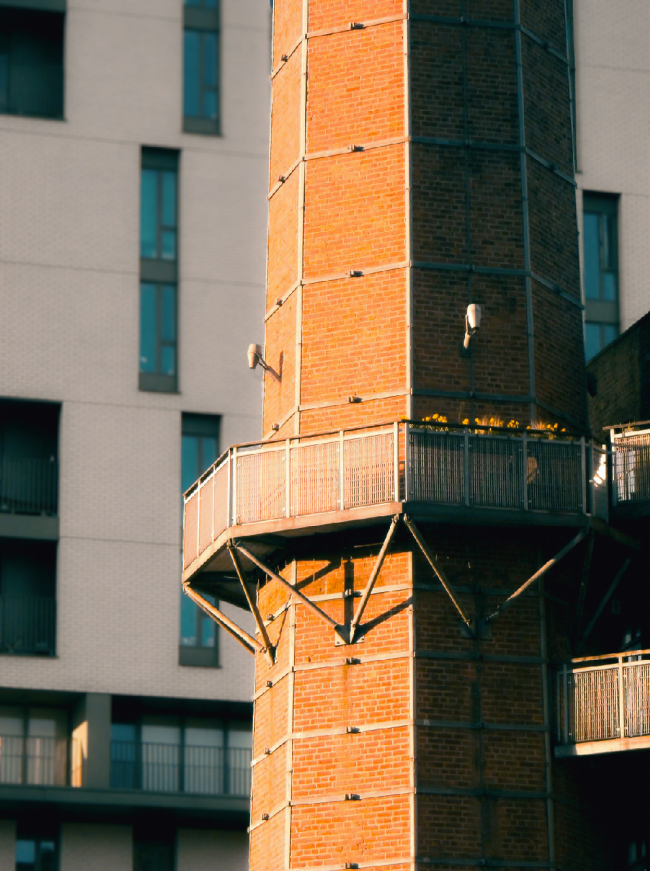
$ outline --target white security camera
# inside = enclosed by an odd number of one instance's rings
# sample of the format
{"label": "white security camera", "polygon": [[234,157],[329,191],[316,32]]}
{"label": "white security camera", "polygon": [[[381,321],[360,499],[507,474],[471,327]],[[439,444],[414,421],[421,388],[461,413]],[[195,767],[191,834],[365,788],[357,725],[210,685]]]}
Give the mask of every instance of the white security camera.
{"label": "white security camera", "polygon": [[481,310],[481,306],[477,304],[470,304],[467,308],[465,319],[465,334],[463,344],[465,350],[469,349],[471,338],[480,327],[482,311]]}
{"label": "white security camera", "polygon": [[262,349],[260,345],[256,344],[249,344],[247,355],[248,359],[248,364],[250,369],[255,369],[259,362],[262,357]]}

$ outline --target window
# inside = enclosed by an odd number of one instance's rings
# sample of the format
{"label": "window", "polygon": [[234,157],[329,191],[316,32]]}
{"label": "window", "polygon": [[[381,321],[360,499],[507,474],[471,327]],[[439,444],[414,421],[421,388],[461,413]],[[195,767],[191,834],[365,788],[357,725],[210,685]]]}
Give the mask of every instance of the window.
{"label": "window", "polygon": [[62,5],[62,11],[45,11],[38,8],[42,4],[35,0],[28,6],[36,8],[0,8],[0,113],[51,118],[63,118],[63,65],[64,3],[50,2],[49,9]]}
{"label": "window", "polygon": [[66,711],[32,708],[0,707],[0,784],[25,784],[43,786],[63,786],[67,784],[68,741],[66,737],[67,727],[67,715]]}
{"label": "window", "polygon": [[58,867],[58,839],[56,831],[43,831],[36,833],[19,825],[17,830],[16,847],[16,871],[55,871]]}
{"label": "window", "polygon": [[50,541],[4,538],[0,537],[0,653],[18,656],[54,656],[56,647],[56,544]]}
{"label": "window", "polygon": [[112,723],[111,762],[111,783],[113,788],[165,792],[180,792],[208,795],[248,795],[250,788],[250,764],[252,737],[250,726],[243,722],[233,721],[225,723],[215,720],[154,715],[144,715],[135,722]]}
{"label": "window", "polygon": [[218,0],[185,0],[184,17],[184,78],[183,97],[184,131],[189,132],[214,135],[219,133],[219,7]]}
{"label": "window", "polygon": [[617,209],[619,197],[584,193],[583,205],[583,272],[585,303],[585,346],[587,360],[591,358],[617,337],[619,331],[618,256]]}
{"label": "window", "polygon": [[140,285],[140,339],[139,386],[141,390],[172,392],[177,390],[177,357],[178,307],[177,293],[178,257],[178,154],[174,151],[144,148],[142,154],[141,184]]}
{"label": "window", "polygon": [[[184,493],[219,456],[219,416],[183,414],[182,426],[181,488]],[[179,661],[181,665],[198,666],[218,666],[218,639],[216,623],[185,595],[181,593],[181,616]]]}

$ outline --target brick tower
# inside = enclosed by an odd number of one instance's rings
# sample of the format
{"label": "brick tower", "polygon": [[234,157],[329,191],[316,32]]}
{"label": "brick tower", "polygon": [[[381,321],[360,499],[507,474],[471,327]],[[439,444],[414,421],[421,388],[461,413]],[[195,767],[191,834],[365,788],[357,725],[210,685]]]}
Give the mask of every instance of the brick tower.
{"label": "brick tower", "polygon": [[[185,589],[257,655],[251,835],[251,871],[490,867],[527,868],[598,867],[597,837],[582,838],[577,786],[552,758],[548,659],[567,654],[568,629],[544,595],[542,574],[555,586],[569,585],[589,517],[583,353],[565,1],[555,0],[275,0],[264,407],[264,443],[231,449],[186,496]],[[254,637],[238,629],[199,592],[251,608],[258,624]],[[524,428],[537,420],[571,432],[575,439],[538,440]],[[482,306],[481,328],[462,348],[469,304]],[[497,423],[518,422],[504,434]]]}

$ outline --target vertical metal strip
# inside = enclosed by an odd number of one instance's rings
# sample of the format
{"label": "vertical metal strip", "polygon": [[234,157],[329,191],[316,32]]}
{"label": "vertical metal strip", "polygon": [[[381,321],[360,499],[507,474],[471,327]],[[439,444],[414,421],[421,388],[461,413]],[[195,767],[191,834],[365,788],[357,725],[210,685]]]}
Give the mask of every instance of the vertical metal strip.
{"label": "vertical metal strip", "polygon": [[345,481],[344,468],[344,432],[342,429],[339,434],[339,506],[342,511],[345,506],[345,498],[344,485]]}
{"label": "vertical metal strip", "polygon": [[409,575],[412,587],[412,603],[409,609],[410,614],[409,627],[409,687],[410,691],[409,706],[409,748],[411,761],[409,785],[410,789],[411,841],[410,845],[411,857],[411,871],[417,871],[416,859],[417,855],[417,815],[416,811],[417,765],[416,705],[416,676],[415,661],[416,639],[415,613],[416,601],[413,552],[411,548],[407,555],[409,566]]}
{"label": "vertical metal strip", "polygon": [[291,452],[290,439],[287,439],[285,446],[285,517],[288,518],[291,516],[291,473],[290,469],[291,463]]}
{"label": "vertical metal strip", "polygon": [[232,471],[231,479],[232,483],[231,496],[231,509],[232,507],[231,525],[237,525],[237,475],[238,450],[236,445],[232,449],[231,461]]}
{"label": "vertical metal strip", "polygon": [[[273,94],[274,82],[271,78],[271,86],[269,96],[269,116],[268,139],[269,146],[268,177],[270,183],[271,175],[273,114]],[[271,2],[271,71],[275,68],[274,46],[275,26],[275,7]],[[267,234],[266,257],[266,282],[265,291],[268,292],[269,278],[269,242],[270,224],[267,210]],[[265,318],[264,325],[264,348],[266,353],[267,340],[268,334],[268,322]],[[262,402],[264,409],[266,378],[262,377]],[[264,428],[264,415],[262,415],[262,430],[260,434],[263,438]]]}
{"label": "vertical metal strip", "polygon": [[626,736],[625,717],[625,698],[623,680],[624,680],[623,669],[623,659],[622,655],[618,655],[618,668],[617,672],[618,676],[618,687],[619,709],[619,738],[623,740]]}
{"label": "vertical metal strip", "polygon": [[531,423],[536,417],[536,400],[533,299],[531,271],[531,253],[527,164],[525,126],[524,78],[523,71],[521,17],[520,12],[520,0],[514,0],[515,45],[516,49],[517,89],[520,160],[523,240],[526,299],[529,381],[529,394],[531,398]]}
{"label": "vertical metal strip", "polygon": [[410,419],[414,416],[413,401],[414,378],[413,321],[414,295],[413,280],[412,195],[412,115],[410,91],[410,45],[411,39],[410,0],[403,0],[403,52],[404,62],[403,66],[404,86],[404,131],[406,139],[404,146],[405,166],[405,252],[407,263],[405,274],[406,292],[406,391],[406,417]]}
{"label": "vertical metal strip", "polygon": [[523,509],[524,511],[528,510],[528,445],[526,432],[524,431],[522,435],[523,465],[522,475],[523,481]]}
{"label": "vertical metal strip", "polygon": [[393,501],[399,501],[400,497],[399,478],[399,423],[395,421],[393,428]]}
{"label": "vertical metal strip", "polygon": [[569,743],[569,708],[568,685],[568,670],[565,662],[562,672],[563,690],[562,689],[564,706],[563,717],[564,744]]}
{"label": "vertical metal strip", "polygon": [[300,417],[302,362],[303,281],[304,277],[304,238],[306,175],[306,153],[308,50],[309,0],[303,0],[302,9],[301,78],[299,165],[298,241],[297,268],[298,286],[295,293],[296,304],[294,394],[294,432],[297,436],[300,432]]}
{"label": "vertical metal strip", "polygon": [[553,795],[553,784],[551,734],[551,704],[548,674],[548,656],[546,632],[546,611],[544,582],[542,578],[539,588],[539,620],[541,671],[543,706],[545,775],[545,782],[547,821],[548,855],[550,871],[555,871],[556,856],[555,851],[555,827]]}
{"label": "vertical metal strip", "polygon": [[[295,668],[296,629],[296,602],[292,595],[289,605],[289,648],[288,661],[289,671],[287,676],[288,688],[287,732],[289,737],[286,743],[286,800],[285,823],[285,856],[284,869],[291,869],[291,863],[292,791],[293,757],[293,742],[294,724]],[[297,579],[297,567],[295,559],[292,564],[291,577],[291,582],[295,587]]]}

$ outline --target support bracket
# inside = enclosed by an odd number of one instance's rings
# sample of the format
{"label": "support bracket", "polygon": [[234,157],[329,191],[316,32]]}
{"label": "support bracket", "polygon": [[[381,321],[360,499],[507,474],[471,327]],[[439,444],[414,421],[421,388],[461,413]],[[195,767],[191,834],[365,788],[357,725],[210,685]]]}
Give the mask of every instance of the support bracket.
{"label": "support bracket", "polygon": [[390,526],[367,583],[356,611],[349,627],[349,642],[351,645],[354,641],[356,632],[377,579],[387,553],[388,548],[397,528],[399,515],[393,515]]}
{"label": "support bracket", "polygon": [[273,665],[275,661],[275,648],[272,643],[256,602],[255,596],[251,592],[242,570],[240,562],[235,549],[229,540],[228,547],[231,558],[245,595],[256,622],[257,627],[264,642],[263,651],[270,665]]}
{"label": "support bracket", "polygon": [[316,615],[334,629],[337,634],[347,643],[344,627],[339,624],[314,603],[303,593],[296,587],[266,565],[243,545],[238,541],[233,541],[233,546],[242,554],[259,568],[267,575],[287,588]]}
{"label": "support bracket", "polygon": [[516,590],[490,615],[481,622],[485,625],[492,621],[502,613],[527,589],[536,581],[544,575],[571,551],[576,546],[585,538],[588,533],[588,529],[583,529],[566,545],[553,557],[549,560],[523,584]]}
{"label": "support bracket", "polygon": [[404,521],[431,567],[438,578],[444,589],[471,635],[475,636],[475,629],[473,623],[465,614],[453,593],[450,585],[441,568],[437,563],[417,527],[410,517],[404,515]]}
{"label": "support bracket", "polygon": [[255,654],[263,650],[262,645],[252,636],[244,630],[239,627],[219,609],[198,593],[190,588],[187,584],[183,584],[183,590],[187,596],[219,625],[239,642],[251,653]]}

